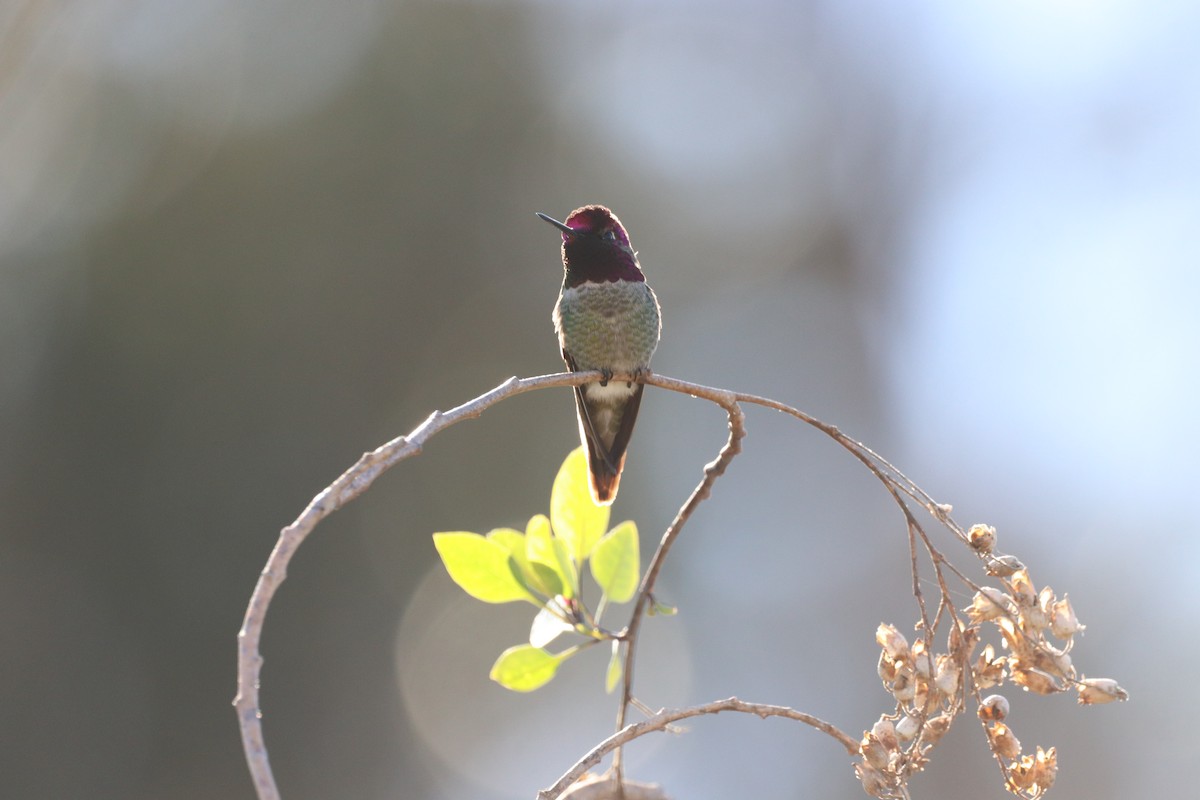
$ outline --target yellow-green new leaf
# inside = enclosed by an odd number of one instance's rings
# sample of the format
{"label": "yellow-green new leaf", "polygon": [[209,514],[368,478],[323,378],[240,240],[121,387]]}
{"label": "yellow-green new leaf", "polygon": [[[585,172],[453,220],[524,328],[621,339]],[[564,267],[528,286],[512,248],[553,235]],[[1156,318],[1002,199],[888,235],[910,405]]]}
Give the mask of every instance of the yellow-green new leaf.
{"label": "yellow-green new leaf", "polygon": [[550,519],[555,535],[565,541],[572,556],[577,564],[583,564],[607,528],[609,520],[610,510],[608,506],[598,506],[593,502],[588,487],[587,456],[582,446],[571,452],[561,466],[553,484],[551,502]]}
{"label": "yellow-green new leaf", "polygon": [[472,532],[440,532],[433,535],[435,546],[451,578],[470,595],[485,602],[500,603],[524,600],[540,605],[524,586],[516,573],[519,569],[508,549],[501,544]]}
{"label": "yellow-green new leaf", "polygon": [[639,582],[640,560],[637,529],[634,522],[626,520],[603,537],[595,546],[590,557],[591,572],[598,585],[613,602],[624,603],[633,597]]}
{"label": "yellow-green new leaf", "polygon": [[606,672],[606,678],[605,683],[606,689],[606,693],[611,694],[614,690],[622,677],[623,669],[623,664],[620,655],[620,642],[614,639],[612,642],[612,651]]}
{"label": "yellow-green new leaf", "polygon": [[486,533],[486,538],[502,545],[516,558],[519,565],[526,562],[524,533],[511,528],[496,528]]}
{"label": "yellow-green new leaf", "polygon": [[647,616],[675,616],[678,612],[679,608],[662,603],[655,599],[647,609]]}
{"label": "yellow-green new leaf", "polygon": [[548,586],[541,576],[528,559],[525,535],[519,531],[508,528],[501,528],[490,531],[486,538],[503,546],[511,555],[519,570],[519,577],[530,591],[539,593],[547,597],[552,597],[561,591],[561,587],[554,583]]}
{"label": "yellow-green new leaf", "polygon": [[561,594],[575,596],[561,567],[559,556],[554,544],[549,519],[544,515],[536,515],[530,519],[527,525],[525,539],[527,561],[541,584],[545,587],[547,596],[551,597]]}
{"label": "yellow-green new leaf", "polygon": [[505,650],[492,667],[489,677],[506,688],[520,692],[531,692],[548,683],[554,676],[561,662],[561,658],[531,645],[518,645]]}
{"label": "yellow-green new leaf", "polygon": [[559,574],[563,577],[565,585],[563,592],[566,597],[579,597],[579,571],[568,549],[568,545],[556,536],[552,540],[559,567]]}

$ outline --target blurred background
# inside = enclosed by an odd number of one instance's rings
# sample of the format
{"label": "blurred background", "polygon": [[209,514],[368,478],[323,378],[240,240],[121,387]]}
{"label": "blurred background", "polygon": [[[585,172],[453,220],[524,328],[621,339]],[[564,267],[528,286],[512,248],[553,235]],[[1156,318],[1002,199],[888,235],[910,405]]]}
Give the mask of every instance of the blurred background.
{"label": "blurred background", "polygon": [[[665,375],[773,396],[835,423],[887,456],[967,523],[989,521],[1041,584],[1069,594],[1088,630],[1071,655],[1084,675],[1119,678],[1133,702],[1096,708],[1011,692],[1013,729],[1027,749],[1057,745],[1061,768],[1054,798],[1167,797],[1200,744],[1182,680],[1195,671],[1196,510],[1198,227],[1200,216],[1200,5],[1184,2],[833,3],[573,2],[12,2],[0,6],[0,510],[0,796],[7,798],[252,798],[233,709],[236,630],[277,531],[362,453],[507,379],[561,368],[549,317],[561,280],[557,233],[533,216],[600,201],[621,215],[662,303],[666,329],[653,366]],[[529,607],[484,607],[461,594],[436,563],[430,533],[517,525],[548,508],[551,480],[577,434],[568,390],[521,396],[444,433],[320,528],[298,553],[265,626],[262,704],[272,761],[284,798],[530,798],[611,730],[615,702],[602,692],[604,653],[589,652],[535,696],[511,695],[486,679],[495,655],[527,634]],[[744,451],[675,547],[658,589],[682,614],[645,625],[636,694],[653,708],[732,696],[799,707],[858,735],[889,705],[875,673],[877,623],[913,624],[904,527],[886,495],[844,451],[775,413],[750,410]],[[633,745],[630,776],[663,783],[675,797],[863,798],[846,756],[834,742],[789,722],[720,716]],[[613,519],[638,522],[646,555],[725,437],[724,418],[712,405],[648,391]],[[1006,797],[975,723],[958,723],[913,787],[918,797]],[[966,569],[975,563],[945,536],[939,539]]]}

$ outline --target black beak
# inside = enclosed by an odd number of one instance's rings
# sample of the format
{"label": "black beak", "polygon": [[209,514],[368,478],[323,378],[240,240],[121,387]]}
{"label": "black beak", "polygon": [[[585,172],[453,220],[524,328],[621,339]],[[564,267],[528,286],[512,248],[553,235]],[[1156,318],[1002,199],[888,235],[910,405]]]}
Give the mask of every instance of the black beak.
{"label": "black beak", "polygon": [[543,220],[558,228],[565,233],[573,236],[578,234],[579,232],[571,228],[564,223],[557,220],[541,212],[536,212],[536,215]]}

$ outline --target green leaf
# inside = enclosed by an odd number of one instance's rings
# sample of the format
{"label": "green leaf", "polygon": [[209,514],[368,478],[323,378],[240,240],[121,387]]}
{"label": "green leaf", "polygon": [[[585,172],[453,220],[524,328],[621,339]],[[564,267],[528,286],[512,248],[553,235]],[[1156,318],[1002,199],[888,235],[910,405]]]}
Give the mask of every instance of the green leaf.
{"label": "green leaf", "polygon": [[509,528],[497,528],[487,533],[486,538],[503,546],[517,560],[518,566],[528,562],[525,552],[525,538],[522,532]]}
{"label": "green leaf", "polygon": [[551,654],[540,648],[525,644],[512,647],[503,652],[492,667],[489,677],[506,688],[520,692],[531,692],[548,683],[554,676],[564,657]]}
{"label": "green leaf", "polygon": [[546,590],[546,595],[550,597],[571,592],[566,576],[562,570],[551,531],[549,519],[544,515],[536,515],[528,521],[525,538],[527,560],[532,570]]}
{"label": "green leaf", "polygon": [[638,586],[640,563],[637,528],[634,522],[626,520],[603,537],[593,549],[590,560],[590,566],[593,577],[604,592],[614,602],[623,603],[632,598]]}
{"label": "green leaf", "polygon": [[[552,597],[560,591],[561,587],[556,584],[552,586],[547,586],[528,559],[525,535],[517,530],[508,528],[499,528],[489,532],[486,537],[504,547],[512,557],[518,568],[518,577],[529,592],[536,592],[548,597]],[[549,591],[552,587],[555,591]]]}
{"label": "green leaf", "polygon": [[592,499],[588,487],[587,455],[581,446],[571,452],[562,464],[553,484],[551,500],[550,519],[554,534],[565,541],[572,556],[577,564],[582,564],[588,557],[608,526],[610,511],[609,506],[596,506]]}
{"label": "green leaf", "polygon": [[579,573],[575,563],[572,559],[566,543],[555,536],[552,541],[559,568],[559,573],[563,578],[565,582],[563,593],[568,597],[579,597]]}
{"label": "green leaf", "polygon": [[542,593],[548,597],[558,596],[571,591],[563,585],[562,578],[558,571],[542,563],[531,562],[530,566],[535,578],[535,586],[539,586]]}
{"label": "green leaf", "polygon": [[657,615],[666,616],[675,616],[679,611],[676,607],[667,605],[659,602],[658,600],[654,600],[647,610],[647,616],[653,616]]}
{"label": "green leaf", "polygon": [[526,600],[541,605],[529,592],[517,576],[519,568],[510,553],[502,544],[472,532],[440,532],[433,535],[435,546],[451,578],[470,595],[485,602],[498,603]]}
{"label": "green leaf", "polygon": [[620,642],[614,639],[612,642],[612,652],[606,672],[606,677],[605,681],[606,693],[611,694],[619,683],[621,679],[623,671],[623,664],[620,654]]}

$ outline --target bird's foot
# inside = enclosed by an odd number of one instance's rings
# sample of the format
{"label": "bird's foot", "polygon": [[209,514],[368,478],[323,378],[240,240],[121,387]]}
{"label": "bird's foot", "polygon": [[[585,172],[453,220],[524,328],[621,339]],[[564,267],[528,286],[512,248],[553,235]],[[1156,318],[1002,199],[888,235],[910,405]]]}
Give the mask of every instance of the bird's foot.
{"label": "bird's foot", "polygon": [[598,371],[600,371],[602,375],[602,379],[599,385],[602,387],[606,387],[610,381],[613,375],[612,369],[606,368],[602,368]]}

